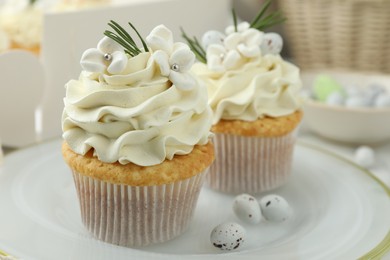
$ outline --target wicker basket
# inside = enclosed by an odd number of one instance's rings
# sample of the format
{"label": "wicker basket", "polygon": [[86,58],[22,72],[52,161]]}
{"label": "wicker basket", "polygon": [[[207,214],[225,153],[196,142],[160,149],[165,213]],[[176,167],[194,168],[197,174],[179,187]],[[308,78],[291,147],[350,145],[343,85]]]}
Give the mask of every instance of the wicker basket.
{"label": "wicker basket", "polygon": [[390,0],[279,0],[277,4],[288,20],[284,24],[284,32],[291,55],[295,63],[303,69],[324,68],[339,68],[390,73]]}

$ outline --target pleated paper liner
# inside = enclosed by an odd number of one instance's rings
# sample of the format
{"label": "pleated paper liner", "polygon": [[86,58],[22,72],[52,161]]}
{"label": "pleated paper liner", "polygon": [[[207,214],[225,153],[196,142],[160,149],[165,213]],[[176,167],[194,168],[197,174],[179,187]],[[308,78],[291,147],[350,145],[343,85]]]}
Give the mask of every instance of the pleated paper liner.
{"label": "pleated paper liner", "polygon": [[109,243],[127,247],[135,247],[164,242],[172,239],[183,233],[188,227],[193,216],[196,204],[205,176],[208,172],[208,169],[204,172],[187,179],[170,184],[155,186],[139,186],[117,185],[94,179],[75,172],[73,174],[75,184],[80,203],[82,221],[86,228],[92,233],[95,238]]}
{"label": "pleated paper liner", "polygon": [[222,192],[235,194],[246,193],[254,194],[270,190],[281,186],[287,181],[291,174],[293,151],[296,139],[297,130],[294,131],[284,136],[278,137],[251,137],[216,133],[213,140],[216,154],[216,159],[210,168],[210,173],[206,178],[206,184],[211,188]]}

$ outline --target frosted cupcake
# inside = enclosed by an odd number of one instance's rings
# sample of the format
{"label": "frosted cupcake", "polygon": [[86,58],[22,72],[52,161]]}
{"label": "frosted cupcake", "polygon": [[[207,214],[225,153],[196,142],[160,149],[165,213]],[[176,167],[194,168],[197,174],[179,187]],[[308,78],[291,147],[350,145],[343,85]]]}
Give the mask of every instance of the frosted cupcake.
{"label": "frosted cupcake", "polygon": [[35,4],[36,0],[24,1],[7,1],[5,5],[1,7],[0,14],[0,52],[12,49],[23,49],[39,55],[41,46],[43,30],[43,12],[42,7]]}
{"label": "frosted cupcake", "polygon": [[202,63],[198,63],[194,66],[192,71],[207,85],[210,105],[213,111],[213,126],[212,131],[216,133],[214,140],[216,152],[216,161],[210,169],[210,173],[207,178],[207,182],[210,187],[223,192],[236,193],[258,193],[276,188],[284,184],[290,176],[293,151],[298,126],[302,118],[301,105],[298,93],[301,87],[301,82],[298,68],[292,64],[283,60],[279,54],[282,48],[282,39],[278,34],[261,32],[265,25],[278,22],[283,19],[276,14],[273,19],[264,22],[261,11],[252,24],[245,22],[228,27],[224,33],[213,31],[206,32],[202,38],[202,44],[184,35]]}
{"label": "frosted cupcake", "polygon": [[189,72],[196,57],[184,43],[174,43],[171,31],[162,25],[158,26],[147,36],[142,48],[138,48],[129,34],[114,22],[110,22],[116,33],[105,31],[106,37],[101,40],[96,48],[85,51],[81,59],[83,70],[78,80],[70,80],[66,86],[65,106],[62,121],[64,142],[62,149],[64,159],[72,170],[80,204],[82,219],[85,226],[97,239],[123,246],[140,246],[167,241],[183,233],[189,225],[204,178],[214,158],[213,145],[209,142],[212,117],[212,112],[207,103],[207,92]]}

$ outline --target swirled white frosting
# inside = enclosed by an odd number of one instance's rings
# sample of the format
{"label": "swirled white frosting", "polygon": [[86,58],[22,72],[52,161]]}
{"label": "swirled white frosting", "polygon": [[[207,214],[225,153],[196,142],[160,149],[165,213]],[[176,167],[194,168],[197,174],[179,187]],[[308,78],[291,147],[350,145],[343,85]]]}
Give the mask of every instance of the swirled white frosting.
{"label": "swirled white frosting", "polygon": [[20,10],[13,10],[13,11],[6,9],[0,15],[0,29],[4,31],[8,36],[11,41],[19,45],[19,46],[28,48],[35,47],[41,44],[42,39],[43,27],[43,13],[41,9],[32,7],[27,7]]}
{"label": "swirled white frosting", "polygon": [[300,108],[301,104],[299,97],[299,91],[301,87],[301,82],[298,68],[292,64],[283,60],[279,55],[270,55],[259,56],[242,60],[234,69],[223,71],[210,70],[205,64],[199,63],[194,65],[192,71],[200,77],[207,84],[209,99],[209,103],[213,111],[213,124],[218,123],[221,119],[234,120],[254,121],[265,116],[278,117],[291,114]]}
{"label": "swirled white frosting", "polygon": [[100,160],[108,163],[119,161],[122,165],[130,162],[143,166],[157,165],[167,159],[171,159],[176,155],[190,154],[195,144],[203,145],[209,141],[212,116],[212,112],[207,103],[207,90],[201,86],[183,90],[173,85],[167,76],[161,75],[160,67],[151,57],[151,53],[145,52],[129,59],[125,69],[119,74],[82,72],[79,79],[68,82],[66,88],[65,106],[62,119],[63,137],[75,153],[83,155],[93,148],[94,154]]}

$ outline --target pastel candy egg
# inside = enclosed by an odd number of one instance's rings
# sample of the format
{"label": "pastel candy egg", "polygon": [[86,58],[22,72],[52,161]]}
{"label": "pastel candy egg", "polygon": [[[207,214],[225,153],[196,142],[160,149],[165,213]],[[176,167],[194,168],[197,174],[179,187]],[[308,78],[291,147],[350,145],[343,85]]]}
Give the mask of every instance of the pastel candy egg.
{"label": "pastel candy egg", "polygon": [[349,86],[345,86],[344,88],[346,95],[346,96],[350,97],[354,96],[358,96],[362,95],[362,92],[360,88],[356,86],[352,85],[347,85]]}
{"label": "pastel candy egg", "polygon": [[367,146],[361,146],[357,148],[354,155],[354,159],[356,163],[363,167],[368,168],[369,168],[374,165],[375,159],[375,154],[373,149]]}
{"label": "pastel candy egg", "polygon": [[327,104],[332,105],[343,105],[344,103],[344,96],[339,92],[333,92],[327,97],[326,102]]}
{"label": "pastel candy egg", "polygon": [[273,195],[268,195],[264,197],[260,200],[260,205],[264,218],[269,221],[274,222],[282,222],[287,220],[291,216],[292,212],[292,211],[288,203],[283,197],[276,195],[271,194]]}
{"label": "pastel candy egg", "polygon": [[201,43],[202,41],[202,46],[207,50],[208,47],[212,44],[217,44],[222,45],[224,41],[225,37],[225,35],[219,31],[211,30],[212,31],[208,31],[202,36]]}
{"label": "pastel candy egg", "polygon": [[261,218],[261,211],[260,206],[257,200],[252,196],[248,194],[241,194],[234,199],[233,206],[233,211],[238,218],[243,221],[252,224],[256,224],[260,222]]}
{"label": "pastel candy egg", "polygon": [[265,33],[263,37],[263,40],[260,46],[261,51],[263,55],[268,54],[279,54],[281,51],[283,47],[283,40],[281,36],[279,34],[271,32],[272,33]]}
{"label": "pastel candy egg", "polygon": [[241,225],[231,222],[223,223],[215,227],[212,231],[210,236],[210,240],[213,245],[218,248],[222,250],[233,250],[237,249],[242,246],[245,240],[246,235],[246,231]]}
{"label": "pastel candy egg", "polygon": [[383,95],[380,95],[375,99],[374,104],[375,107],[390,107],[390,95],[386,94],[381,94]]}
{"label": "pastel candy egg", "polygon": [[345,106],[348,107],[365,107],[370,105],[370,100],[368,97],[361,95],[363,96],[354,96],[348,97],[345,101]]}
{"label": "pastel candy egg", "polygon": [[363,94],[368,100],[368,102],[370,106],[374,106],[376,100],[379,96],[384,94],[386,92],[385,87],[381,86],[383,85],[371,84],[373,85],[369,85],[365,90]]}
{"label": "pastel candy egg", "polygon": [[317,76],[314,82],[313,89],[313,93],[315,98],[320,101],[325,102],[330,94],[335,93],[333,92],[338,92],[342,94],[344,93],[344,90],[341,85],[332,78],[326,75],[321,75]]}

